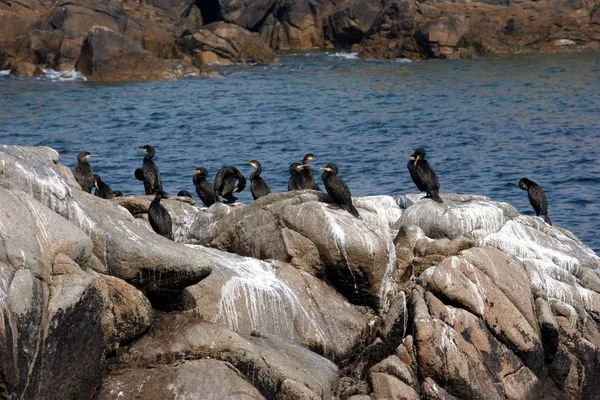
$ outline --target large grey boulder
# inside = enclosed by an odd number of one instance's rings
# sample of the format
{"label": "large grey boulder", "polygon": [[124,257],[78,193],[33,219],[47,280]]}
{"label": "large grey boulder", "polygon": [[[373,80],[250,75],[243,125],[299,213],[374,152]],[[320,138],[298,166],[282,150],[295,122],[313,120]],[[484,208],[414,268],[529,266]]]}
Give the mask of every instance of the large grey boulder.
{"label": "large grey boulder", "polygon": [[278,336],[313,350],[335,360],[343,360],[351,358],[355,350],[365,339],[373,334],[371,327],[375,322],[375,316],[368,316],[358,310],[332,288],[322,281],[309,274],[282,262],[266,261],[243,257],[213,249],[194,246],[197,250],[210,253],[214,262],[212,274],[198,284],[185,289],[192,304],[184,308],[192,308],[205,319],[233,330],[243,335],[249,335],[256,332]]}
{"label": "large grey boulder", "polygon": [[131,346],[128,353],[121,358],[129,366],[136,365],[141,366],[171,363],[184,357],[189,360],[205,358],[215,359],[230,363],[247,377],[251,377],[254,384],[266,398],[278,398],[280,391],[289,390],[289,386],[296,386],[296,391],[312,392],[324,399],[331,398],[337,378],[337,367],[330,361],[306,349],[293,344],[275,336],[266,335],[243,336],[218,325],[209,323],[191,315],[164,315],[154,325],[150,333]]}
{"label": "large grey boulder", "polygon": [[196,32],[181,39],[179,43],[182,47],[193,59],[195,65],[200,66],[207,64],[255,63],[271,63],[276,61],[275,55],[272,49],[261,40],[258,35],[247,30],[240,26],[220,21],[212,23],[204,26]]}
{"label": "large grey boulder", "polygon": [[11,146],[1,146],[0,151],[0,171],[3,177],[0,187],[8,188],[12,191],[19,189],[57,213],[87,235],[91,239],[93,246],[92,268],[102,273],[110,274],[125,280],[140,288],[147,295],[157,299],[182,290],[206,277],[211,271],[211,260],[200,253],[177,243],[170,241],[140,225],[128,211],[121,207],[116,207],[111,201],[98,198],[78,189],[70,171],[58,163],[58,154],[53,149]]}
{"label": "large grey boulder", "polygon": [[160,365],[152,369],[144,368],[127,368],[116,371],[104,379],[101,389],[96,398],[100,400],[119,400],[125,398],[141,397],[147,400],[174,400],[186,398],[192,399],[215,400],[229,399],[236,400],[262,400],[266,399],[242,375],[239,371],[229,363],[212,359],[199,359],[171,365]]}
{"label": "large grey boulder", "polygon": [[3,211],[0,215],[0,235],[3,245],[0,250],[0,308],[3,317],[0,326],[0,336],[3,344],[0,348],[0,370],[10,393],[25,398],[35,398],[51,393],[66,399],[91,395],[102,379],[105,353],[111,348],[118,347],[121,342],[135,338],[149,327],[151,320],[149,303],[138,290],[117,278],[104,276],[92,271],[83,271],[99,264],[92,252],[92,240],[80,229],[24,192],[14,188],[10,191],[0,186],[0,201],[3,205]]}
{"label": "large grey boulder", "polygon": [[[460,398],[530,398],[543,387],[549,398],[585,398],[592,392],[600,363],[600,335],[598,330],[600,295],[598,283],[600,258],[569,232],[559,227],[547,225],[541,218],[521,216],[510,206],[477,196],[463,196],[443,194],[444,204],[438,204],[426,199],[416,200],[403,214],[400,222],[404,224],[397,239],[398,258],[414,268],[420,254],[446,241],[447,246],[463,237],[472,242],[471,247],[455,253],[438,249],[434,252],[446,256],[441,258],[425,257],[430,265],[417,271],[417,282],[425,288],[412,291],[413,328],[415,333],[414,352],[420,357],[415,368],[423,376],[431,377],[449,393]],[[423,383],[425,392],[432,390],[432,385]],[[456,370],[450,377],[441,371]]]}
{"label": "large grey boulder", "polygon": [[[80,72],[91,81],[101,81],[105,82],[126,81],[170,80],[194,76],[199,76],[203,73],[195,67],[180,60],[168,60],[158,58],[131,40],[116,31],[104,26],[92,26],[82,46],[80,55],[75,66],[76,70]],[[145,67],[140,68],[141,64]]]}
{"label": "large grey boulder", "polygon": [[354,203],[361,213],[360,218],[356,218],[338,206],[328,204],[331,200],[327,194],[314,191],[302,191],[271,194],[247,206],[228,208],[222,205],[210,207],[209,212],[201,213],[190,224],[188,242],[212,247],[246,256],[262,259],[273,259],[287,262],[318,277],[325,277],[352,303],[387,309],[395,293],[397,277],[394,270],[396,256],[393,241],[396,231],[396,224],[402,212],[393,199],[386,196],[359,199]]}

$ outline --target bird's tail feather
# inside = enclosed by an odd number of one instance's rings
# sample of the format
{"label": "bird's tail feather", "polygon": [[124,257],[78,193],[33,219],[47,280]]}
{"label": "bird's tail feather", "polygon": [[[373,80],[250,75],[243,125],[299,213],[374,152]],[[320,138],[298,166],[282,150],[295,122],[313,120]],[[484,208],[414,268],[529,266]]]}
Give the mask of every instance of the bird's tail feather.
{"label": "bird's tail feather", "polygon": [[442,204],[443,202],[438,192],[432,192],[431,195],[432,200],[433,200],[438,203]]}
{"label": "bird's tail feather", "polygon": [[351,204],[349,204],[348,207],[348,211],[354,216],[358,218],[359,217],[359,213],[357,209]]}
{"label": "bird's tail feather", "polygon": [[553,225],[548,215],[547,214],[542,216],[546,223],[547,223],[552,226]]}

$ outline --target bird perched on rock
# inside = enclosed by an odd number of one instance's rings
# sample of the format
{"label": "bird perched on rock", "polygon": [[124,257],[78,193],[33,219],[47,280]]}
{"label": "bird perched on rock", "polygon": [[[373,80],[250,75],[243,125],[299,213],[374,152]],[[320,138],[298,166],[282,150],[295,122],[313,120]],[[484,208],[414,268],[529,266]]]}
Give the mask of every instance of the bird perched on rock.
{"label": "bird perched on rock", "polygon": [[542,216],[546,223],[553,225],[548,215],[548,205],[547,198],[544,192],[540,186],[537,183],[525,177],[519,181],[519,186],[522,190],[526,190],[528,194],[529,201],[536,213],[536,216]]}
{"label": "bird perched on rock", "polygon": [[95,174],[93,175],[94,179],[94,187],[96,188],[95,192],[95,196],[100,197],[104,199],[111,199],[115,197],[115,195],[110,186],[103,181],[99,175]]}
{"label": "bird perched on rock", "polygon": [[88,158],[96,155],[86,151],[78,153],[77,159],[78,163],[73,170],[73,174],[76,180],[84,191],[91,193],[92,188],[94,188],[94,175],[93,170],[91,166],[88,161]]}
{"label": "bird perched on rock", "polygon": [[251,160],[246,164],[253,166],[254,170],[250,176],[250,189],[254,200],[267,195],[271,193],[270,188],[264,179],[260,175],[262,171],[262,167],[260,163],[255,160]]}
{"label": "bird perched on rock", "polygon": [[[233,203],[238,199],[234,195],[234,193],[240,193],[245,187],[246,183],[246,179],[236,167],[230,166],[225,166],[220,169],[215,176],[214,185],[215,189],[219,195],[227,200],[227,203]],[[235,185],[236,179],[239,184]]]}
{"label": "bird perched on rock", "polygon": [[138,180],[142,180],[144,183],[145,194],[148,195],[156,194],[157,192],[162,191],[162,182],[160,173],[158,168],[152,159],[155,154],[154,146],[146,145],[137,149],[142,150],[146,152],[143,162],[143,167],[135,170],[135,176]]}
{"label": "bird perched on rock", "polygon": [[425,158],[426,153],[424,148],[417,148],[411,156],[407,166],[413,181],[419,190],[426,193],[426,198],[431,198],[438,203],[443,203],[443,202],[439,195],[439,182],[436,173]]}
{"label": "bird perched on rock", "polygon": [[182,197],[187,197],[192,198],[191,192],[190,194],[189,191],[185,190],[182,190],[178,192],[177,196]]}
{"label": "bird perched on rock", "polygon": [[302,163],[302,168],[300,171],[300,190],[308,189],[310,190],[314,190],[321,191],[315,180],[314,176],[310,162],[311,160],[316,159],[316,155],[312,154],[313,153],[309,153],[304,156]]}
{"label": "bird perched on rock", "polygon": [[301,182],[302,178],[301,173],[302,165],[299,163],[292,163],[289,168],[290,177],[288,181],[288,191],[301,190]]}
{"label": "bird perched on rock", "polygon": [[326,191],[335,203],[346,207],[351,214],[356,217],[359,217],[359,212],[353,205],[350,190],[346,184],[338,175],[338,167],[332,164],[328,164],[326,167],[320,168],[324,171],[322,174],[322,178]]}
{"label": "bird perched on rock", "polygon": [[173,240],[172,225],[172,220],[170,214],[162,204],[160,204],[160,200],[164,198],[168,198],[168,194],[163,191],[159,191],[149,206],[148,213],[149,221],[151,226],[155,232],[169,239]]}
{"label": "bird perched on rock", "polygon": [[193,182],[196,188],[196,192],[200,199],[206,207],[210,207],[214,203],[218,202],[218,195],[212,183],[207,180],[208,174],[207,168],[199,167],[194,170],[190,170],[190,172],[196,172],[193,178]]}

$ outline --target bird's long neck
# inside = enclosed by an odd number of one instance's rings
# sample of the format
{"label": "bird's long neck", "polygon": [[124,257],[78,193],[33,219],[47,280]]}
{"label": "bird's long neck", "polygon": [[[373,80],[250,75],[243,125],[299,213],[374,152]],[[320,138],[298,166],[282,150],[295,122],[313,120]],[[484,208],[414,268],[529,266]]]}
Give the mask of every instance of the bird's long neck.
{"label": "bird's long neck", "polygon": [[260,166],[255,166],[255,169],[250,176],[250,180],[252,180],[259,177],[262,171],[262,167]]}
{"label": "bird's long neck", "polygon": [[144,158],[148,160],[150,160],[154,157],[155,153],[155,150],[153,149],[149,149],[147,152],[147,153]]}

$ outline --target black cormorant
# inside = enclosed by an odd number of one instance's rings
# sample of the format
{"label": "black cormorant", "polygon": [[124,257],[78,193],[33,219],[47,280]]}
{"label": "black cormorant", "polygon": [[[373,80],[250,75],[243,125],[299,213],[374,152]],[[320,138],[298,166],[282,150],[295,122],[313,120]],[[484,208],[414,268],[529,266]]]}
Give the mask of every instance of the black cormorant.
{"label": "black cormorant", "polygon": [[149,206],[148,213],[149,221],[151,226],[155,232],[169,239],[173,240],[172,225],[172,220],[170,215],[164,206],[159,203],[162,198],[168,198],[167,193],[161,190],[162,191],[157,192],[154,199]]}
{"label": "black cormorant", "polygon": [[210,207],[214,203],[218,202],[218,195],[212,183],[207,180],[208,172],[206,168],[200,167],[190,171],[196,173],[193,178],[193,182],[196,188],[196,192],[203,203],[206,207]]}
{"label": "black cormorant", "polygon": [[547,198],[544,192],[540,186],[524,176],[519,182],[519,186],[522,190],[526,190],[528,194],[529,201],[536,213],[536,216],[542,216],[546,223],[553,225],[548,215],[548,205]]}
{"label": "black cormorant", "polygon": [[262,167],[260,163],[255,160],[251,160],[246,164],[253,166],[255,170],[254,170],[250,176],[250,189],[254,200],[272,193],[268,185],[264,179],[260,175],[262,171]]}
{"label": "black cormorant", "polygon": [[89,157],[95,156],[96,155],[86,151],[78,153],[77,159],[78,163],[73,170],[73,174],[76,180],[84,191],[91,193],[92,188],[94,188],[94,175],[93,170],[91,166],[88,161]]}
{"label": "black cormorant", "polygon": [[156,194],[157,192],[162,191],[162,182],[160,173],[158,168],[152,160],[155,154],[154,146],[146,145],[137,149],[147,152],[146,153],[141,170],[136,168],[135,177],[139,180],[143,180],[144,184],[145,194],[148,195]]}
{"label": "black cormorant", "polygon": [[292,163],[289,168],[290,177],[288,181],[288,191],[301,190],[301,183],[302,178],[301,173],[302,165],[299,163]]}
{"label": "black cormorant", "polygon": [[[230,166],[225,166],[220,169],[215,176],[214,185],[215,189],[219,195],[227,200],[227,203],[234,203],[237,199],[233,194],[240,192],[245,188],[246,182],[245,178],[236,167]],[[236,179],[239,183],[235,186]]]}
{"label": "black cormorant", "polygon": [[109,185],[102,181],[101,177],[99,175],[95,174],[94,175],[94,187],[96,188],[95,192],[95,196],[100,197],[104,199],[111,199],[115,197],[114,193],[111,189]]}
{"label": "black cormorant", "polygon": [[300,190],[307,189],[320,191],[320,189],[315,181],[311,165],[310,166],[310,161],[316,158],[315,154],[309,153],[304,156],[302,163],[302,168],[300,172],[301,178]]}
{"label": "black cormorant", "polygon": [[328,164],[326,167],[320,168],[325,171],[322,174],[322,178],[326,191],[335,203],[346,207],[351,214],[356,217],[359,217],[359,212],[353,205],[350,191],[347,185],[341,178],[337,176],[338,172],[338,167],[332,164]]}
{"label": "black cormorant", "polygon": [[191,192],[190,194],[189,191],[185,190],[182,190],[178,192],[177,196],[182,197],[187,197],[192,198]]}
{"label": "black cormorant", "polygon": [[413,181],[419,190],[426,193],[426,198],[429,197],[439,203],[443,203],[443,202],[439,195],[439,182],[436,173],[425,158],[426,153],[424,148],[417,148],[411,156],[407,166]]}

